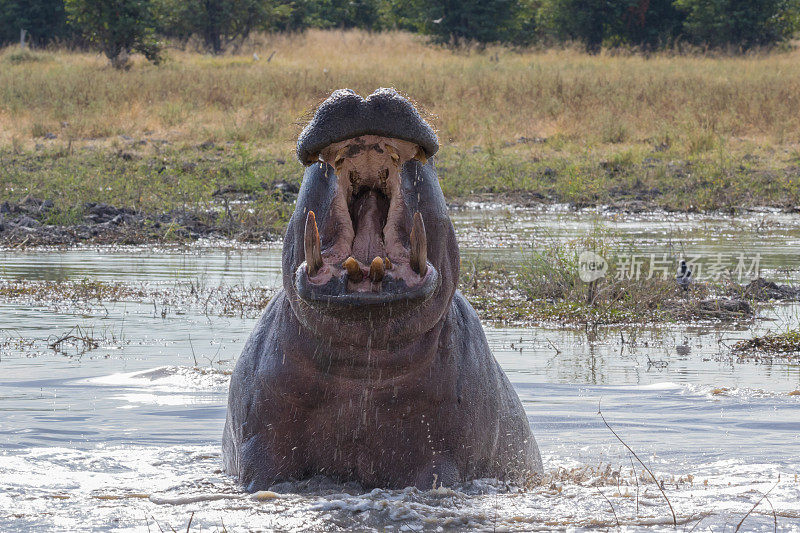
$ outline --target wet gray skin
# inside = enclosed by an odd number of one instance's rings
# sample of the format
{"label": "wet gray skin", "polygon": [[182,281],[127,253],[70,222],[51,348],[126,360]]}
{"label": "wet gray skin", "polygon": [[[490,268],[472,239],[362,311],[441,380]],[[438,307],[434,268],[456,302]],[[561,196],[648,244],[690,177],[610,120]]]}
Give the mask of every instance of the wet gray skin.
{"label": "wet gray skin", "polygon": [[356,481],[367,487],[430,487],[490,476],[518,483],[542,469],[540,454],[519,398],[488,348],[486,338],[475,311],[456,289],[460,261],[456,238],[431,158],[438,148],[435,134],[410,103],[393,90],[381,89],[365,100],[350,91],[336,91],[321,107],[298,141],[298,159],[307,165],[296,207],[285,236],[283,254],[283,290],[272,300],[245,346],[231,379],[223,444],[225,469],[251,491],[265,489],[277,482],[323,474],[340,481]]}

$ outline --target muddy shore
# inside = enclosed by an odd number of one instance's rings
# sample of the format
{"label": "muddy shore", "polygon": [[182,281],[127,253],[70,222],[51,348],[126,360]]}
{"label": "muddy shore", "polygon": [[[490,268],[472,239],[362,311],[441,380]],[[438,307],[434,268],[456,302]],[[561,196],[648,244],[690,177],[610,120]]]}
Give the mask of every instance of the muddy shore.
{"label": "muddy shore", "polygon": [[[27,196],[20,201],[0,203],[0,247],[59,246],[85,243],[109,245],[131,245],[192,242],[201,239],[223,239],[245,243],[253,243],[281,240],[283,232],[282,224],[261,228],[242,222],[239,217],[231,216],[232,204],[239,210],[246,210],[255,199],[252,195],[232,188],[215,192],[221,206],[217,209],[182,209],[154,213],[102,203],[87,202],[82,205],[76,219],[65,223],[53,223],[53,219],[58,219],[53,200]],[[452,212],[459,210],[468,205],[505,205],[512,208],[539,208],[560,203],[540,194],[521,191],[517,193],[481,193],[447,202]],[[290,211],[297,196],[298,186],[284,181],[262,185],[280,209]],[[606,210],[626,214],[637,214],[662,211],[657,205],[640,200],[621,200],[615,203],[602,205]],[[752,208],[727,209],[724,214],[731,215],[752,210]],[[566,204],[568,209],[581,209],[600,205]],[[787,213],[800,213],[800,207],[785,207],[780,210]]]}

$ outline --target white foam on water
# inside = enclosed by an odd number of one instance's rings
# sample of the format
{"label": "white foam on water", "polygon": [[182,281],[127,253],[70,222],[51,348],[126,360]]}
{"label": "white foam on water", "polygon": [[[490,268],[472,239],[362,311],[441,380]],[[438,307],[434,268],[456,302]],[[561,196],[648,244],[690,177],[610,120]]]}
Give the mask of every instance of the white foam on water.
{"label": "white foam on water", "polygon": [[[640,468],[636,479],[628,466],[607,470],[608,475],[588,475],[591,466],[575,467],[574,460],[561,464],[550,456],[543,484],[524,490],[490,479],[426,491],[414,489],[360,491],[352,485],[340,485],[330,481],[281,483],[281,492],[245,493],[220,471],[220,453],[217,446],[171,447],[108,447],[82,451],[66,448],[38,448],[0,455],[0,529],[87,529],[114,530],[159,529],[184,529],[192,512],[194,527],[240,529],[276,529],[375,530],[444,528],[480,531],[490,529],[513,531],[610,528],[620,526],[668,531],[672,529],[672,516],[661,493]],[[797,531],[800,525],[800,483],[794,476],[800,464],[782,466],[769,463],[749,463],[742,459],[724,459],[688,468],[678,464],[663,464],[654,472],[661,480],[680,523],[690,526],[702,518],[701,526],[718,528],[725,523],[737,523],[768,490],[782,531]],[[747,530],[771,528],[773,515],[764,501],[747,520]]]}
{"label": "white foam on water", "polygon": [[684,389],[685,385],[672,382],[658,382],[660,383],[655,383],[639,385],[628,385],[606,386],[602,386],[601,389],[609,390],[636,391],[671,391]]}
{"label": "white foam on water", "polygon": [[89,379],[85,381],[92,384],[120,387],[141,388],[169,392],[173,392],[177,389],[184,390],[198,390],[221,389],[227,387],[230,379],[230,373],[212,368],[176,366],[161,366],[142,371],[119,373]]}

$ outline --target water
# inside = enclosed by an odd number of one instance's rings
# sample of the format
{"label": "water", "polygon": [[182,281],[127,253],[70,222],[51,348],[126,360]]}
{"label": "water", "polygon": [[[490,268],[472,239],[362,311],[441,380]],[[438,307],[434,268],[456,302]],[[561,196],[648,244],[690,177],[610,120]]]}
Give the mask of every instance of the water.
{"label": "water", "polygon": [[[131,301],[78,306],[0,303],[0,530],[187,530],[239,530],[246,529],[511,530],[587,529],[622,526],[671,530],[672,516],[660,492],[598,415],[598,406],[612,427],[661,480],[682,528],[703,531],[733,529],[767,490],[770,495],[748,517],[741,530],[763,530],[800,531],[800,397],[789,393],[800,388],[800,364],[783,360],[738,361],[729,351],[733,342],[763,331],[798,325],[798,305],[783,304],[769,310],[762,322],[726,329],[694,324],[598,333],[550,328],[486,328],[489,344],[521,397],[545,461],[546,483],[521,493],[489,479],[437,491],[365,491],[319,479],[281,485],[257,499],[243,492],[221,472],[220,444],[230,371],[256,318],[207,316],[192,306],[165,312],[151,304]],[[229,250],[200,246],[189,250],[91,249],[0,253],[0,277],[57,280],[100,280],[168,287],[186,279],[205,284],[280,283],[279,247]],[[728,228],[722,219],[691,217],[679,222],[684,241],[699,251],[759,242],[767,265],[795,280],[790,261],[799,225],[791,218],[782,219],[776,231],[754,236],[755,226],[742,221]],[[613,214],[548,212],[503,222],[519,244],[538,232],[567,239],[592,226],[597,215],[614,225]],[[459,213],[455,221],[468,253],[515,254],[516,247],[496,238],[501,212],[484,210]],[[101,340],[98,348],[81,354],[81,342],[65,346],[62,354],[47,345],[77,326]],[[656,234],[663,219],[642,220],[642,234]],[[668,236],[647,240],[647,246],[667,246]]]}

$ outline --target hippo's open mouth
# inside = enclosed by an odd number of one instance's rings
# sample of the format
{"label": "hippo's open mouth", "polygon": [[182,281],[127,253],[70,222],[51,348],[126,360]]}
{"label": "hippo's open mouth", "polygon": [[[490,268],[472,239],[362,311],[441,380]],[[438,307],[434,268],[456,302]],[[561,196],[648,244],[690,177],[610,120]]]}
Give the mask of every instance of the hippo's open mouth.
{"label": "hippo's open mouth", "polygon": [[318,228],[315,213],[310,210],[305,221],[304,250],[305,260],[295,272],[295,284],[299,297],[311,304],[329,307],[350,307],[422,302],[430,297],[439,285],[439,274],[427,258],[427,237],[423,218],[419,212],[409,214],[402,193],[402,167],[410,159],[425,161],[425,151],[413,142],[375,135],[364,135],[330,144],[319,152],[321,163],[333,166],[337,182],[337,189],[322,228]]}

